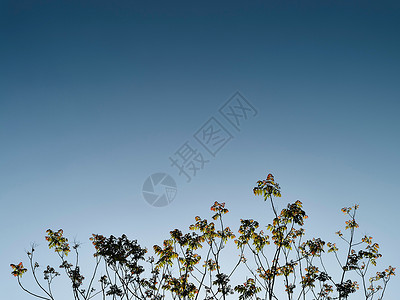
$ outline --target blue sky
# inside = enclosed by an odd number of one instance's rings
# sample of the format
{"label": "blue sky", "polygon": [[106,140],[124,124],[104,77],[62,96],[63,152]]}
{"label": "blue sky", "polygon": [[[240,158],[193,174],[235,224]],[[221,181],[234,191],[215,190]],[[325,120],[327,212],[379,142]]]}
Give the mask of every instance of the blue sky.
{"label": "blue sky", "polygon": [[[399,122],[400,6],[397,1],[253,1],[248,3],[236,1],[203,2],[185,1],[112,1],[2,1],[0,5],[0,130],[1,270],[2,293],[5,298],[31,299],[19,289],[10,274],[9,263],[25,259],[24,250],[35,240],[41,252],[46,253],[45,230],[63,228],[66,234],[86,243],[85,247],[91,250],[88,239],[91,233],[126,234],[148,247],[161,242],[173,228],[188,228],[196,215],[209,216],[209,208],[214,201],[226,202],[230,212],[231,228],[236,228],[239,218],[255,218],[266,225],[271,219],[271,212],[262,200],[251,195],[253,186],[271,172],[281,184],[284,196],[279,206],[300,199],[309,215],[309,232],[331,241],[344,222],[340,208],[360,203],[360,234],[372,234],[380,244],[383,255],[381,268],[391,265],[400,266],[397,249],[400,245],[397,230],[399,203]],[[147,176],[159,172],[168,173],[177,183],[177,195],[170,205],[160,208],[152,207],[143,199],[142,188]],[[188,183],[168,159],[187,141],[209,161]],[[233,137],[213,158],[193,137],[211,117],[217,119]],[[218,111],[238,90],[258,112],[242,122],[238,132]],[[395,277],[387,292],[387,299],[393,299],[398,281]]]}

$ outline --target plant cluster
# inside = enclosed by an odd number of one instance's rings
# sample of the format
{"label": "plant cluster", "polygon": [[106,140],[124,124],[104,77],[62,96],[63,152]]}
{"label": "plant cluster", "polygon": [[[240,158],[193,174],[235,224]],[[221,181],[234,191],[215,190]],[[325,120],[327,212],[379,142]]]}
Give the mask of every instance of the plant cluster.
{"label": "plant cluster", "polygon": [[[21,276],[28,271],[22,264],[11,264],[12,272],[21,288],[32,296],[42,299],[51,300],[57,299],[52,289],[52,281],[63,272],[70,282],[74,299],[149,299],[153,300],[170,299],[198,299],[209,300],[234,298],[239,299],[281,299],[285,296],[288,300],[297,299],[347,299],[358,291],[366,300],[383,299],[389,281],[394,274],[395,268],[390,266],[382,271],[369,276],[371,265],[376,267],[376,260],[382,256],[379,252],[379,245],[369,236],[363,236],[360,240],[356,240],[355,232],[358,227],[356,216],[358,205],[341,209],[348,218],[345,228],[346,234],[339,231],[335,233],[345,244],[343,260],[335,243],[324,241],[320,238],[305,239],[304,221],[308,218],[299,200],[289,204],[277,214],[273,198],[281,197],[281,191],[272,174],[268,174],[267,179],[258,181],[253,190],[254,194],[263,196],[264,200],[270,202],[273,214],[272,222],[266,226],[265,231],[259,229],[259,222],[252,219],[241,220],[237,235],[224,224],[223,217],[228,211],[224,203],[215,202],[210,208],[213,213],[212,221],[195,216],[195,224],[190,225],[188,234],[176,229],[170,232],[170,238],[153,247],[154,256],[149,256],[147,248],[142,248],[136,240],[129,240],[126,235],[118,237],[95,234],[90,238],[95,248],[94,258],[95,263],[92,275],[86,281],[80,270],[78,243],[72,246],[74,261],[69,259],[71,248],[61,229],[57,231],[47,230],[46,240],[49,247],[54,249],[60,260],[59,267],[46,266],[43,270],[43,279],[38,278],[39,263],[34,260],[35,246],[27,253],[30,272],[40,291],[33,292],[22,285]],[[227,244],[232,240],[238,252],[238,259],[228,267],[222,265],[222,256],[234,257],[227,249]],[[326,259],[336,261],[340,268],[340,272],[330,273],[325,266]],[[241,284],[233,284],[231,276],[243,275]]]}

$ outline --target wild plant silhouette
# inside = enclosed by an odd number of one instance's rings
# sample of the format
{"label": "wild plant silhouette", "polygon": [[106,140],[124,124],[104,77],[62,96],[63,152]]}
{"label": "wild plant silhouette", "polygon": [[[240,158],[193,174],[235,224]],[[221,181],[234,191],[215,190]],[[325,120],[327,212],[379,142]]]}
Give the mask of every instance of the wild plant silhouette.
{"label": "wild plant silhouette", "polygon": [[[153,246],[154,256],[148,255],[148,250],[126,236],[117,237],[95,234],[90,238],[95,248],[93,273],[87,278],[81,274],[79,260],[79,245],[75,243],[71,247],[62,230],[47,230],[46,240],[50,249],[54,250],[60,261],[58,268],[47,265],[44,269],[35,260],[34,255],[36,250],[34,245],[27,254],[29,267],[25,268],[22,262],[18,264],[11,264],[12,272],[21,288],[34,297],[47,300],[62,299],[53,290],[53,281],[63,274],[70,281],[73,298],[78,299],[198,299],[210,300],[219,299],[282,299],[283,295],[289,299],[347,299],[356,294],[367,300],[375,298],[383,299],[388,284],[396,268],[390,267],[371,276],[371,268],[376,267],[376,261],[382,256],[379,252],[379,245],[372,241],[372,237],[366,235],[357,240],[355,234],[358,227],[356,216],[359,205],[342,208],[342,212],[348,217],[343,231],[336,231],[337,237],[345,242],[346,247],[339,250],[335,243],[324,241],[320,238],[305,239],[304,221],[307,217],[300,201],[290,203],[278,213],[275,208],[274,199],[281,196],[281,190],[273,175],[269,173],[266,179],[258,181],[253,190],[255,195],[261,195],[271,208],[273,213],[272,222],[266,226],[265,232],[259,229],[260,223],[251,219],[241,220],[237,235],[224,224],[223,216],[229,212],[224,203],[215,202],[211,207],[212,221],[195,216],[195,223],[189,226],[189,233],[183,233],[178,229],[171,231],[169,239],[164,240],[162,244]],[[222,265],[222,256],[236,257],[228,251],[227,243],[235,242],[238,260],[227,267]],[[21,277],[29,270],[40,292],[32,292],[25,287]],[[331,272],[325,267],[327,261],[334,261],[340,266],[340,272]],[[231,278],[241,278],[242,282],[233,283]]]}

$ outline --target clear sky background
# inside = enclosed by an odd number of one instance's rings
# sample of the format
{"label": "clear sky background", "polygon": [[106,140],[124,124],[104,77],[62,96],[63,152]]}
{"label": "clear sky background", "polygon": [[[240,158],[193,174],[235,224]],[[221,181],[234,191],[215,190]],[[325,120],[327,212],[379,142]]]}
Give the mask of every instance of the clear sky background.
{"label": "clear sky background", "polygon": [[[214,201],[225,202],[230,212],[227,222],[236,232],[239,218],[255,218],[265,225],[273,218],[269,207],[251,193],[253,186],[271,171],[282,187],[283,197],[277,205],[281,208],[299,198],[309,216],[307,228],[311,234],[336,242],[335,231],[343,228],[345,219],[340,208],[359,203],[359,235],[368,234],[374,236],[383,254],[378,271],[390,265],[400,267],[398,223],[399,210],[400,46],[400,6],[398,1],[97,1],[0,1],[0,226],[1,230],[0,275],[2,299],[33,299],[21,291],[11,274],[10,263],[27,262],[24,251],[35,241],[42,256],[42,266],[50,255],[44,240],[45,230],[63,228],[66,235],[83,243],[82,248],[93,251],[88,239],[92,233],[120,235],[124,233],[148,248],[168,237],[169,231],[175,228],[187,229],[196,215],[210,217],[209,208]],[[175,179],[178,191],[172,203],[159,209],[150,205],[143,199],[142,188],[147,176],[158,172],[168,173]],[[214,157],[205,151],[193,136],[211,117],[216,118],[234,137]],[[187,141],[209,161],[189,182],[168,159]],[[217,111],[238,90],[258,112],[242,120],[239,132]],[[389,285],[386,299],[396,299],[400,280],[396,277]],[[71,299],[69,294],[59,299]]]}

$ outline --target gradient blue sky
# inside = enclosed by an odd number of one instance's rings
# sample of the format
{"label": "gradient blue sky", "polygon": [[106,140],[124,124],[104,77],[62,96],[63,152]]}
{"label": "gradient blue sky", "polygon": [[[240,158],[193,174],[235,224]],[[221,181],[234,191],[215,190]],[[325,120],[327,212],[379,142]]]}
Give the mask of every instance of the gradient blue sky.
{"label": "gradient blue sky", "polygon": [[[380,244],[383,255],[381,269],[390,264],[400,267],[398,223],[399,202],[400,56],[400,5],[397,1],[127,1],[0,1],[0,135],[1,265],[0,278],[3,299],[32,299],[18,288],[9,266],[11,262],[26,261],[24,251],[35,240],[41,253],[47,254],[44,238],[45,230],[63,228],[66,234],[83,242],[85,247],[92,250],[88,239],[92,232],[117,235],[125,233],[148,248],[168,237],[169,230],[189,227],[196,215],[209,216],[209,208],[215,200],[226,203],[231,212],[229,225],[236,230],[239,218],[254,218],[267,225],[272,213],[262,200],[251,195],[255,182],[272,172],[283,189],[282,207],[288,202],[300,199],[309,215],[308,231],[328,240],[335,240],[334,232],[345,222],[339,208],[360,203],[360,234],[372,234]],[[211,116],[220,117],[217,109],[239,90],[257,110],[258,114],[244,123],[240,133],[224,122],[234,137],[192,180],[189,184],[170,164],[169,158],[187,139],[194,144],[193,135]],[[178,195],[168,207],[154,208],[144,201],[141,191],[144,180],[154,172],[168,172],[178,184]],[[387,292],[387,299],[395,299],[399,280],[395,277]]]}

